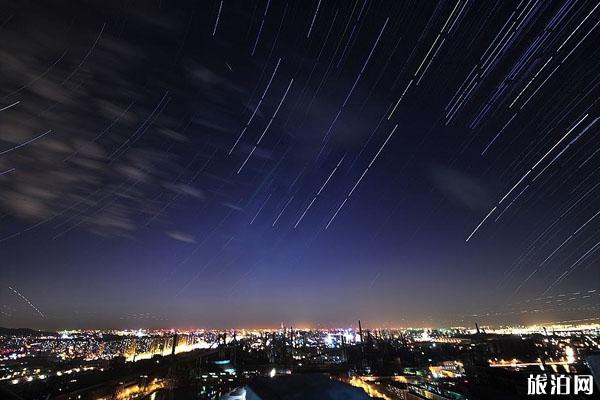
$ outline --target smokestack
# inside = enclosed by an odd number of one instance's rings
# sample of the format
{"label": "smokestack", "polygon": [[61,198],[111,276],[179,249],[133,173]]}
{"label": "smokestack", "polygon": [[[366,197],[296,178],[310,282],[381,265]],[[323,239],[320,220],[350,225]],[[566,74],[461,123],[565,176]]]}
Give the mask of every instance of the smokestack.
{"label": "smokestack", "polygon": [[360,348],[361,346],[361,367],[364,360],[364,352],[365,354],[364,347],[363,333],[362,330],[361,322],[359,319],[359,333],[361,341]]}
{"label": "smokestack", "polygon": [[175,352],[177,344],[178,339],[178,335],[176,332],[173,337],[172,349],[171,354],[173,357],[175,354]]}
{"label": "smokestack", "polygon": [[362,344],[363,342],[363,336],[361,322],[360,320],[358,321],[359,327],[359,334],[361,341]]}

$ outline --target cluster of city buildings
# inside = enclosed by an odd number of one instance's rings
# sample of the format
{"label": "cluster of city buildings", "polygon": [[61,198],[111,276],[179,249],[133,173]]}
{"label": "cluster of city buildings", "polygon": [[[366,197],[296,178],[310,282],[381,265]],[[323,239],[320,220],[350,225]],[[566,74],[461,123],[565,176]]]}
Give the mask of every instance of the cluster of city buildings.
{"label": "cluster of city buildings", "polygon": [[325,386],[314,385],[313,391],[331,384],[342,394],[344,387],[369,398],[390,399],[488,399],[527,396],[528,381],[541,374],[551,382],[553,377],[591,376],[600,353],[600,325],[528,327],[423,329],[363,329],[359,324],[358,328],[334,329],[302,329],[287,327],[259,330],[127,330],[42,332],[4,329],[0,335],[0,398],[30,399],[47,398],[96,400],[145,398],[159,400],[167,396],[203,399],[269,399],[268,393],[277,393],[285,387],[309,390],[311,385],[296,383],[309,379]]}

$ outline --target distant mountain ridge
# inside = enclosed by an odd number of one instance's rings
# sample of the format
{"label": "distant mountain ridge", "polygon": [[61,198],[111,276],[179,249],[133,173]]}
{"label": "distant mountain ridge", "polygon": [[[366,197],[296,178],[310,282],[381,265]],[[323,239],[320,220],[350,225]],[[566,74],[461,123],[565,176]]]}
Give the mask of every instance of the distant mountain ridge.
{"label": "distant mountain ridge", "polygon": [[41,331],[28,328],[10,328],[0,327],[0,336],[58,336],[58,333],[54,332],[45,331]]}

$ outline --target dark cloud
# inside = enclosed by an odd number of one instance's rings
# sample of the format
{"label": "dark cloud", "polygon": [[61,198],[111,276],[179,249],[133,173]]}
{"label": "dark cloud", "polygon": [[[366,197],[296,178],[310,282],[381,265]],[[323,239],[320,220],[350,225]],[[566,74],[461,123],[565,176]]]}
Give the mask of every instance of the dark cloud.
{"label": "dark cloud", "polygon": [[482,181],[471,175],[454,169],[438,165],[430,167],[429,172],[430,177],[435,187],[440,191],[450,200],[456,204],[471,210],[479,212],[488,208],[492,197]]}
{"label": "dark cloud", "polygon": [[174,231],[169,231],[165,233],[167,234],[166,235],[175,240],[187,243],[195,243],[196,241],[195,237],[192,235],[186,233]]}
{"label": "dark cloud", "polygon": [[[221,93],[244,93],[244,89],[190,58],[186,64],[194,68],[172,66],[167,59],[156,58],[156,46],[151,42],[141,42],[126,35],[109,19],[82,17],[69,26],[64,24],[59,15],[63,6],[51,11],[43,4],[32,6],[24,16],[18,3],[7,3],[2,7],[14,15],[11,21],[27,21],[26,25],[5,30],[0,45],[1,104],[19,101],[13,108],[2,113],[0,120],[0,151],[22,144],[51,129],[48,135],[0,158],[0,170],[15,168],[15,173],[0,178],[0,206],[5,214],[35,222],[54,217],[76,226],[96,231],[127,232],[135,230],[140,213],[154,215],[157,205],[147,201],[165,191],[205,199],[202,189],[177,182],[180,158],[169,150],[187,142],[202,143],[207,136],[194,129],[192,139],[182,128],[186,123],[174,100],[190,86],[203,86],[203,108],[212,115],[213,121],[196,119],[186,121],[204,129],[221,132],[229,130],[220,123],[226,101]],[[129,24],[152,24],[154,29],[174,33],[179,18],[144,12],[129,15]],[[167,84],[186,70],[190,72],[175,84]],[[160,69],[160,75],[153,77],[154,70],[146,67],[149,63]]]}

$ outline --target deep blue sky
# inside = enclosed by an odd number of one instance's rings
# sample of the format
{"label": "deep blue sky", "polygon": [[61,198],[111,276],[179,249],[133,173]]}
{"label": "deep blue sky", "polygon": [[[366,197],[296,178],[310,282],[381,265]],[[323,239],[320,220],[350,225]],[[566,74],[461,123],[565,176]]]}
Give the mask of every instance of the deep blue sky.
{"label": "deep blue sky", "polygon": [[600,12],[591,1],[440,2],[367,0],[298,2],[217,0],[204,2],[95,2],[27,4],[8,1],[1,4],[0,93],[0,325],[57,329],[77,327],[153,327],[348,326],[361,319],[370,325],[399,326],[580,320],[597,317],[600,243],[600,167],[598,107]]}

